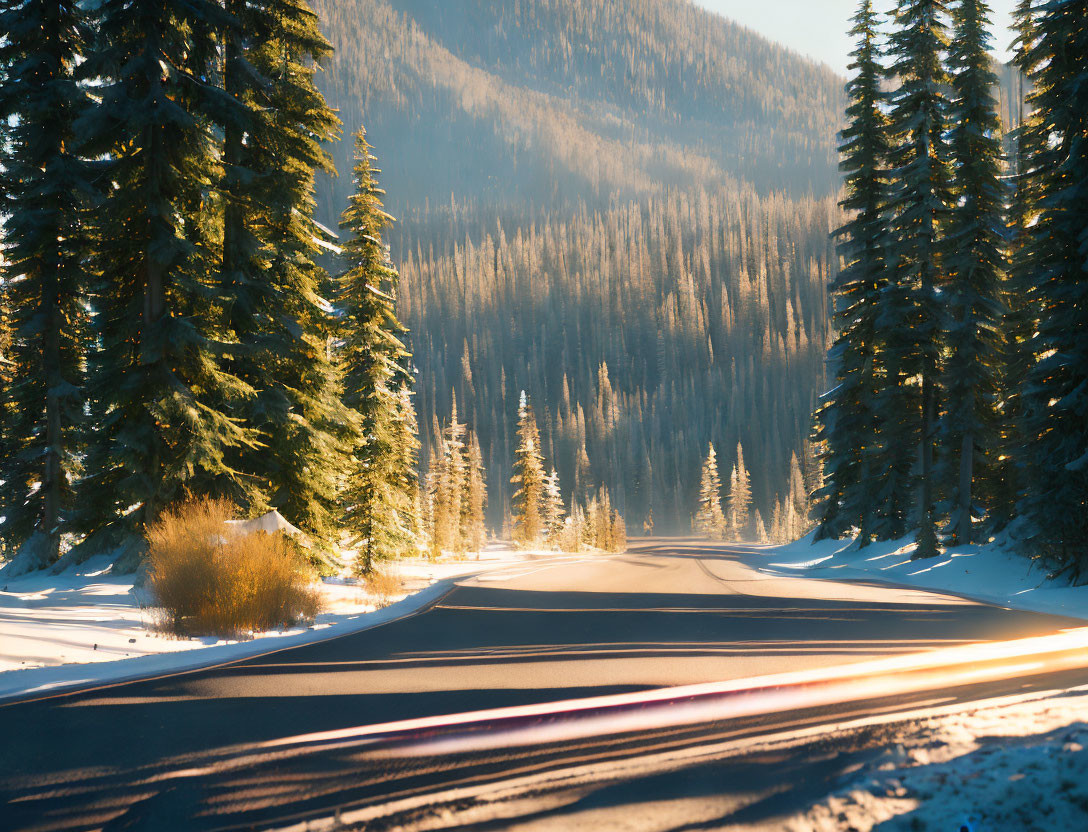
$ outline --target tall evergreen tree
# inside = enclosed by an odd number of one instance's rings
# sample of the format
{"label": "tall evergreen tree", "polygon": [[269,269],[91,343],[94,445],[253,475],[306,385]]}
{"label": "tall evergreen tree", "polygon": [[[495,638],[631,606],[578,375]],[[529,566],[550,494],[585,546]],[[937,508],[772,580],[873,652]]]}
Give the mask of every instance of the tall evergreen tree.
{"label": "tall evergreen tree", "polygon": [[80,70],[87,78],[98,79],[97,105],[79,131],[88,137],[87,155],[106,158],[106,203],[97,211],[95,319],[99,347],[93,362],[92,405],[98,421],[80,503],[88,508],[87,526],[93,530],[115,530],[132,543],[168,504],[186,496],[249,491],[247,476],[228,461],[230,449],[257,446],[256,433],[233,416],[254,390],[223,367],[234,346],[221,324],[222,310],[212,278],[218,258],[218,206],[211,186],[221,178],[215,125],[224,121],[228,106],[214,84],[220,33],[231,23],[215,0],[103,0],[99,7],[98,43]]}
{"label": "tall evergreen tree", "polygon": [[946,451],[943,480],[955,484],[949,528],[953,546],[973,542],[973,518],[977,497],[993,494],[996,457],[998,377],[1002,353],[1000,340],[1003,315],[1000,294],[1005,261],[1004,191],[1000,178],[1001,155],[1000,126],[993,93],[998,81],[991,67],[990,8],[984,0],[959,0],[952,12],[954,31],[948,59],[952,71],[951,144],[956,196],[948,229],[946,257],[947,283],[945,287],[948,353],[943,370],[944,409],[941,422],[941,439]]}
{"label": "tall evergreen tree", "polygon": [[798,538],[806,534],[809,529],[808,519],[810,514],[810,498],[797,454],[791,453],[788,498],[796,518],[796,537]]}
{"label": "tall evergreen tree", "polygon": [[1032,299],[1038,306],[1038,331],[1030,343],[1034,359],[1027,376],[1023,398],[1023,428],[1027,444],[1022,454],[1028,471],[1020,504],[1033,545],[1056,567],[1079,579],[1088,568],[1088,403],[1088,226],[1088,62],[1088,0],[1053,0],[1038,9],[1036,23],[1037,36],[1025,57],[1033,87],[1030,102],[1037,117],[1028,176],[1041,195],[1037,217],[1028,234],[1028,260],[1033,277]]}
{"label": "tall evergreen tree", "polygon": [[485,470],[479,443],[474,431],[469,430],[466,459],[466,482],[463,506],[466,549],[478,553],[482,550],[487,538],[486,519],[485,515],[487,500]]}
{"label": "tall evergreen tree", "polygon": [[[892,61],[887,73],[900,84],[891,99],[890,122],[891,150],[888,284],[882,289],[878,324],[887,336],[883,349],[887,385],[878,400],[877,416],[885,436],[882,444],[888,451],[879,498],[887,507],[882,536],[898,536],[912,526],[919,527],[916,558],[937,554],[935,522],[936,480],[934,450],[937,433],[940,358],[942,347],[942,317],[938,293],[946,278],[941,256],[952,200],[950,185],[950,153],[947,142],[949,80],[941,59],[948,46],[943,0],[898,0],[889,48]],[[914,492],[917,496],[913,519],[903,503]]]}
{"label": "tall evergreen tree", "polygon": [[710,444],[707,456],[703,466],[699,488],[698,507],[695,517],[696,530],[711,539],[720,540],[724,538],[726,523],[721,502],[721,481],[717,463],[717,457],[713,444]]}
{"label": "tall evergreen tree", "polygon": [[545,477],[543,515],[545,536],[551,545],[556,545],[563,527],[565,511],[558,471],[553,467],[549,474]]}
{"label": "tall evergreen tree", "polygon": [[544,529],[544,462],[540,447],[539,431],[533,410],[526,394],[522,391],[519,406],[519,417],[517,430],[518,444],[515,454],[514,471],[511,482],[515,487],[513,498],[514,537],[517,542],[530,547],[541,539]]}
{"label": "tall evergreen tree", "polygon": [[466,425],[459,420],[456,397],[452,403],[451,418],[442,435],[442,469],[439,476],[440,487],[436,501],[436,529],[435,538],[441,542],[440,549],[448,549],[460,555],[466,550],[465,520],[467,512],[465,503],[468,489],[468,467],[466,450]]}
{"label": "tall evergreen tree", "polygon": [[391,264],[380,235],[391,218],[384,212],[370,152],[363,130],[356,136],[355,192],[341,218],[341,228],[348,234],[342,252],[348,266],[338,279],[337,300],[341,310],[339,358],[343,368],[343,402],[354,414],[355,430],[352,469],[347,478],[343,495],[345,525],[360,542],[359,569],[368,574],[377,559],[393,557],[404,551],[408,543],[415,484],[404,480],[406,462],[415,460],[415,439],[404,434],[406,399],[398,392],[412,382],[405,363],[410,356],[402,340],[405,330],[396,317],[397,270]]}
{"label": "tall evergreen tree", "polygon": [[752,493],[749,473],[745,465],[742,446],[738,441],[737,450],[737,460],[731,472],[730,489],[728,500],[728,527],[735,536],[742,537],[747,530],[750,520],[750,508],[752,501]]}
{"label": "tall evergreen tree", "polygon": [[1010,136],[1012,141],[1006,233],[1009,251],[1008,266],[1002,286],[1004,317],[1001,329],[1001,357],[999,378],[999,426],[994,491],[990,504],[991,527],[1002,528],[1013,519],[1023,477],[1020,459],[1024,441],[1022,418],[1022,395],[1029,368],[1033,362],[1031,340],[1035,331],[1037,316],[1031,290],[1031,269],[1028,248],[1029,230],[1034,218],[1038,195],[1032,187],[1030,163],[1033,143],[1040,135],[1033,116],[1027,111],[1025,80],[1030,68],[1030,52],[1035,39],[1032,0],[1020,0],[1014,15],[1016,38],[1014,43],[1016,72],[1016,125]]}
{"label": "tall evergreen tree", "polygon": [[337,137],[339,123],[314,83],[315,66],[333,51],[318,28],[318,19],[304,0],[225,0],[233,21],[224,34],[223,86],[236,105],[223,125],[223,241],[220,273],[227,327],[239,344],[227,367],[256,390],[237,415],[260,432],[261,450],[243,450],[233,462],[256,486],[255,500],[271,504],[318,542],[334,546],[336,501],[346,417],[341,408],[338,382],[327,345],[333,323],[321,294],[328,277],[314,262],[324,233],[314,222],[314,170],[333,172],[331,160],[320,143]]}
{"label": "tall evergreen tree", "polygon": [[8,369],[4,394],[5,426],[0,478],[3,482],[2,533],[9,549],[25,546],[26,568],[51,563],[60,555],[62,535],[71,530],[74,490],[84,438],[85,353],[89,344],[87,299],[90,241],[87,226],[87,205],[94,192],[89,166],[80,156],[76,121],[87,112],[90,101],[84,85],[76,77],[76,65],[88,48],[91,33],[82,6],[74,0],[2,0],[0,8],[0,65],[8,70],[0,85],[0,121],[6,128],[0,136],[0,214],[5,217],[0,279],[4,295],[5,360]]}
{"label": "tall evergreen tree", "polygon": [[824,485],[817,494],[820,537],[838,537],[857,527],[860,546],[867,545],[880,530],[874,496],[875,479],[883,468],[881,437],[873,408],[882,384],[880,368],[881,328],[877,325],[880,295],[886,284],[886,218],[888,140],[877,32],[877,17],[870,0],[862,0],[851,33],[858,40],[850,67],[854,74],[847,86],[847,126],[842,133],[840,167],[845,175],[846,196],[840,204],[852,217],[837,233],[844,266],[829,288],[834,298],[836,337],[828,356],[834,369],[834,385],[817,413],[817,440],[823,443]]}

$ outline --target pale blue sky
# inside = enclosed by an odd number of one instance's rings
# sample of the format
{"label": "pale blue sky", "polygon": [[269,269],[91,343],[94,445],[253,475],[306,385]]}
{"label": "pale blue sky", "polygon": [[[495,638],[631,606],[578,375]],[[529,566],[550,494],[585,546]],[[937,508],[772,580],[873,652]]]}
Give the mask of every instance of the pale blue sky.
{"label": "pale blue sky", "polygon": [[[857,8],[857,0],[695,0],[696,4],[734,20],[801,53],[825,62],[845,76],[849,53],[853,46],[847,33],[851,25],[850,20]],[[1007,48],[1013,37],[1008,30],[1016,0],[990,0],[995,27],[994,48],[1003,60],[1008,58]],[[880,10],[890,10],[895,4],[890,0],[877,0],[876,5]]]}

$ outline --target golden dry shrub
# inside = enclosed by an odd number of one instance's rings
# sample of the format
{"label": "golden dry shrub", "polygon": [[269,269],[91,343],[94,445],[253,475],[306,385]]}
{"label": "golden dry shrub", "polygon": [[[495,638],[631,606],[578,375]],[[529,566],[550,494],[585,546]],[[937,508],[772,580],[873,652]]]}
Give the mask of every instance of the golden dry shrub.
{"label": "golden dry shrub", "polygon": [[396,596],[402,592],[402,582],[398,576],[389,572],[379,570],[375,568],[370,572],[360,576],[362,584],[366,591],[371,597],[378,608],[383,608],[390,605]]}
{"label": "golden dry shrub", "polygon": [[312,584],[310,569],[284,534],[234,532],[228,523],[234,516],[234,508],[228,501],[204,500],[186,503],[165,512],[148,531],[148,568],[147,585],[157,605],[165,611],[166,627],[177,634],[231,636],[235,637],[312,620],[320,608],[320,595]]}

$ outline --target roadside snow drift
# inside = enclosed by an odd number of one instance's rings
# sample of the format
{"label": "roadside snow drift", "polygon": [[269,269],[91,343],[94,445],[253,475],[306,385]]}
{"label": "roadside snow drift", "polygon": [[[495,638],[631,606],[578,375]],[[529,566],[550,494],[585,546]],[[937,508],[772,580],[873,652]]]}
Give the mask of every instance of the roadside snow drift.
{"label": "roadside snow drift", "polygon": [[1088,586],[1074,587],[1060,581],[1048,580],[1044,571],[1016,550],[1015,545],[1006,541],[949,549],[937,558],[911,560],[916,543],[909,539],[876,543],[859,550],[851,540],[827,540],[813,543],[811,534],[796,542],[781,546],[753,547],[761,571],[770,574],[848,581],[878,581],[959,594],[999,606],[1088,619]]}

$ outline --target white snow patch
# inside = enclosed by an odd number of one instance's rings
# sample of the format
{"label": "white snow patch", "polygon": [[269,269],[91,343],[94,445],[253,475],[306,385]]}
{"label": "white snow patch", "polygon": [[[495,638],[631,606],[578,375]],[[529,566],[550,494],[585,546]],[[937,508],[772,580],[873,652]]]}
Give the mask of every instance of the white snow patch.
{"label": "white snow patch", "polygon": [[242,642],[211,637],[179,638],[156,631],[157,614],[146,591],[134,587],[132,575],[111,575],[109,556],[97,556],[57,576],[41,571],[9,580],[0,589],[0,699],[80,685],[171,672],[245,657],[367,628],[411,612],[427,604],[456,579],[496,569],[521,566],[538,555],[494,545],[473,559],[408,559],[390,564],[385,568],[400,579],[400,593],[382,600],[390,605],[379,609],[380,600],[369,595],[364,587],[346,575],[327,579],[320,584],[325,606],[312,625],[262,633]]}
{"label": "white snow patch", "polygon": [[1012,830],[1088,830],[1088,688],[1080,688],[1039,699],[928,719],[901,731],[884,756],[857,773],[850,783],[784,823],[781,828],[794,832],[870,832],[917,832],[967,829],[971,832],[1008,832]]}
{"label": "white snow patch", "polygon": [[1000,606],[1088,619],[1088,586],[1073,587],[1060,580],[1051,581],[1036,563],[1018,552],[1015,542],[1004,539],[985,544],[951,548],[936,558],[911,560],[916,543],[908,539],[874,543],[858,549],[852,540],[826,540],[813,543],[810,535],[789,545],[752,547],[757,567],[765,573],[796,576],[801,571],[806,578],[879,581],[958,594]]}

